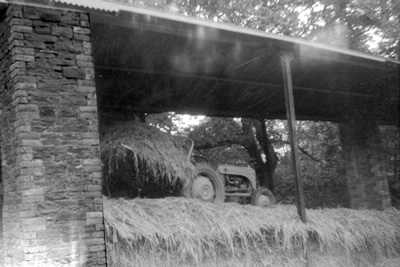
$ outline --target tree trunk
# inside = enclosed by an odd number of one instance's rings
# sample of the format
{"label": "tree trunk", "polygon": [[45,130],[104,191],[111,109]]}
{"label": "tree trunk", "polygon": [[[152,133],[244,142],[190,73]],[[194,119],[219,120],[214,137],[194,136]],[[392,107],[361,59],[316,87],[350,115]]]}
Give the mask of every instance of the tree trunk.
{"label": "tree trunk", "polygon": [[[261,122],[256,120],[242,120],[242,128],[244,135],[242,142],[243,148],[244,146],[250,156],[256,160],[257,166],[256,171],[258,175],[260,185],[269,189],[274,193],[275,186],[274,179],[274,173],[277,165],[278,159],[275,152],[273,147],[267,135],[265,122],[263,119]],[[256,130],[256,134],[252,133],[253,126]],[[266,155],[265,156],[265,160],[263,159],[262,154]],[[260,145],[257,144],[257,140]]]}

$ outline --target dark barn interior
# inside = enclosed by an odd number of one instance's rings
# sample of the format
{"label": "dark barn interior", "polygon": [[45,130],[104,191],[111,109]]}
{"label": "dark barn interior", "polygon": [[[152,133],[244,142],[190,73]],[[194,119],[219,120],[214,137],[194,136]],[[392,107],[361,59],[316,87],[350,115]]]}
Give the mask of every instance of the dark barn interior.
{"label": "dark barn interior", "polygon": [[271,119],[286,118],[281,61],[282,54],[289,54],[292,58],[291,63],[296,115],[297,119],[339,121],[345,120],[355,112],[354,108],[367,110],[370,116],[376,119],[382,124],[396,124],[398,120],[398,105],[399,95],[396,62],[351,51],[337,49],[296,39],[249,30],[182,17],[180,21],[140,14],[120,12],[118,16],[92,15],[93,54],[95,62],[96,80],[99,107],[101,111],[119,109],[153,113],[171,111],[212,116],[246,117]]}

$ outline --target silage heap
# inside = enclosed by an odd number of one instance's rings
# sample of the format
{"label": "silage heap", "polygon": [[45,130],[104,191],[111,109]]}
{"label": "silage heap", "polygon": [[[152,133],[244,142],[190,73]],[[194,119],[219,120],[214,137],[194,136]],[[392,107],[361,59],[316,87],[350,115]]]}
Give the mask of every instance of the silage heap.
{"label": "silage heap", "polygon": [[111,266],[257,266],[302,266],[302,245],[306,237],[310,237],[310,246],[311,266],[400,266],[400,211],[392,210],[383,212],[370,210],[360,211],[340,208],[336,209],[307,210],[308,224],[303,224],[299,219],[294,206],[278,205],[268,209],[247,205],[241,205],[230,203],[212,204],[193,199],[179,198],[151,199],[139,199],[129,200],[104,198],[104,211],[107,240],[107,251]]}
{"label": "silage heap", "polygon": [[133,121],[131,122],[119,122],[109,126],[104,129],[105,134],[101,137],[101,156],[103,167],[105,193],[109,196],[114,196],[135,197],[139,190],[148,190],[157,189],[162,192],[175,187],[183,187],[181,191],[187,192],[187,189],[194,178],[196,173],[195,168],[188,158],[188,151],[185,150],[185,139],[165,133],[154,127],[138,122]]}

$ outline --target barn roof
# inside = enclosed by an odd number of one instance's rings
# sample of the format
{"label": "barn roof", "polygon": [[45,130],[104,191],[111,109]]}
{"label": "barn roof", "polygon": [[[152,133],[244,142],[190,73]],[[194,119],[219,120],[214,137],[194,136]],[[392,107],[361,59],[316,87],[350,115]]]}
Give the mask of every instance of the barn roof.
{"label": "barn roof", "polygon": [[[399,72],[400,62],[344,49],[340,49],[295,38],[267,33],[237,26],[213,22],[126,5],[109,1],[43,0],[41,5],[73,9],[88,10],[91,14],[92,40],[100,109],[116,109],[126,107],[134,111],[151,112],[171,111],[214,116],[228,116],[262,118],[286,118],[281,61],[281,54],[290,54],[292,58],[291,62],[295,104],[297,118],[302,119],[339,121],[351,116],[353,106],[364,103],[369,111],[383,124],[396,124],[399,119],[398,105],[399,97]],[[16,0],[24,4],[36,2],[27,0],[22,1]]]}

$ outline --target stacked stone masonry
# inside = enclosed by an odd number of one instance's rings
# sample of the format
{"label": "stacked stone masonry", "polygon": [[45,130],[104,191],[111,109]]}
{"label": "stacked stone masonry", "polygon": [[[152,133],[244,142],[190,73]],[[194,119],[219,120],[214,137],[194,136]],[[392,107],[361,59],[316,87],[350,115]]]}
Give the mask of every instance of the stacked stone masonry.
{"label": "stacked stone masonry", "polygon": [[3,228],[2,266],[106,266],[105,244],[101,184],[101,163],[99,157],[99,141],[96,94],[91,46],[90,25],[88,14],[83,13],[14,5],[9,5],[2,9],[5,15],[0,23],[0,112],[2,168],[2,178],[4,186]]}
{"label": "stacked stone masonry", "polygon": [[341,139],[346,165],[347,188],[349,192],[351,208],[358,209],[372,209],[383,210],[391,207],[389,188],[386,173],[384,155],[379,134],[379,129],[373,118],[363,117],[346,122],[340,124]]}

